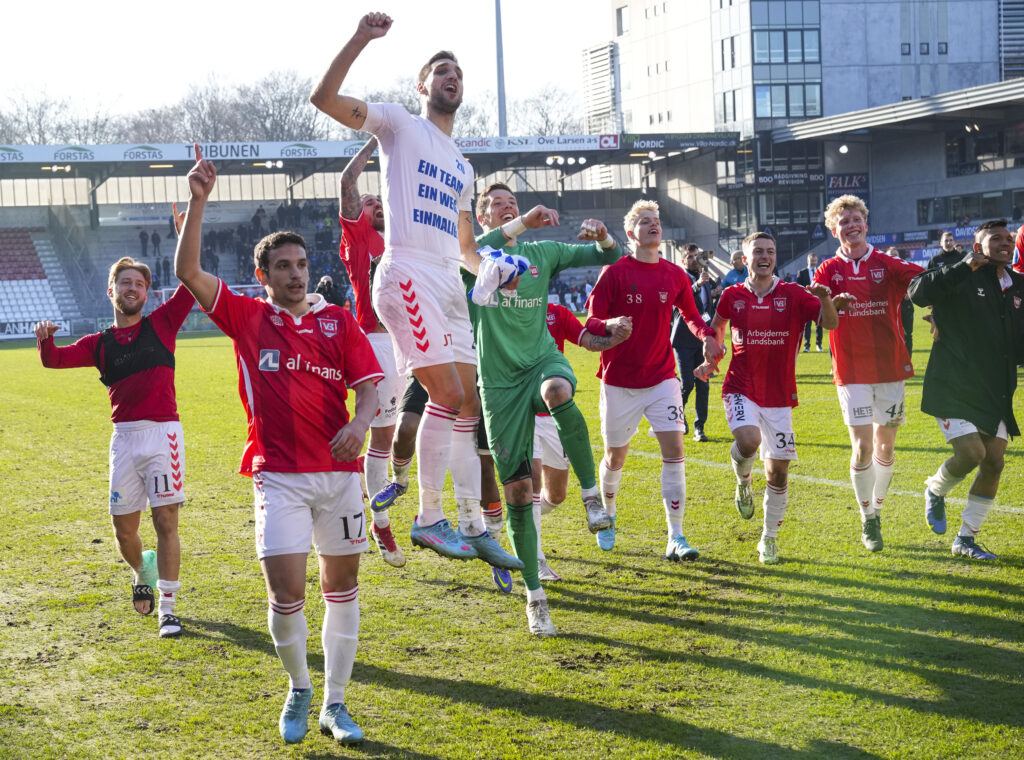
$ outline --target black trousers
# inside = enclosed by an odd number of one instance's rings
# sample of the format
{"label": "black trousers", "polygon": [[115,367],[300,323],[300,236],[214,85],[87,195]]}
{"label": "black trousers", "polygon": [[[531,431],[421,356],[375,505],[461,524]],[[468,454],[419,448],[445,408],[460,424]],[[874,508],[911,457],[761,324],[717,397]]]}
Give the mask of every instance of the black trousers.
{"label": "black trousers", "polygon": [[673,348],[681,381],[682,398],[684,409],[692,391],[696,390],[695,408],[696,416],[694,427],[702,430],[708,417],[709,382],[696,379],[693,373],[695,369],[703,363],[703,345],[699,345],[695,348],[688,349]]}
{"label": "black trousers", "polygon": [[[804,325],[804,348],[808,349],[810,344],[811,326],[813,322],[809,321]],[[816,331],[816,346],[820,349],[822,346],[822,342],[823,330],[819,323],[815,325]]]}

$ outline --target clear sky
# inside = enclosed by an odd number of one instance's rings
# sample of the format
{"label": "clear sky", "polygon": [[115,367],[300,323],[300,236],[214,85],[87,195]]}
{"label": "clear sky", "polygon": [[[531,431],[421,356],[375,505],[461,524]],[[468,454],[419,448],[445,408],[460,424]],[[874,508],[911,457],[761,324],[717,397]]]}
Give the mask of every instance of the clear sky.
{"label": "clear sky", "polygon": [[[497,91],[493,0],[393,0],[372,4],[347,0],[323,1],[211,0],[192,3],[97,0],[82,2],[32,0],[7,4],[3,13],[3,42],[0,48],[0,108],[7,97],[39,92],[72,100],[76,111],[96,106],[117,113],[170,104],[182,96],[189,85],[206,83],[211,77],[226,85],[256,80],[270,71],[288,69],[316,79],[351,34],[363,13],[376,10],[390,14],[395,22],[387,37],[373,42],[356,61],[348,81],[360,89],[371,86],[375,78],[383,87],[415,74],[428,57],[439,49],[453,49],[464,69],[467,101],[477,90]],[[502,0],[506,94],[509,99],[522,98],[550,83],[577,94],[581,89],[581,51],[612,38],[613,14],[606,0]]]}

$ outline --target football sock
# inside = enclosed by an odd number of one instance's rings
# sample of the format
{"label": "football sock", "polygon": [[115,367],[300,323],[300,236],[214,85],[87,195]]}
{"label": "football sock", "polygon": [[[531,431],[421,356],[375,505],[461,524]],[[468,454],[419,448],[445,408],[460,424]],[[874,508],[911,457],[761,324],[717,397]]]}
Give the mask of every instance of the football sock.
{"label": "football sock", "polygon": [[950,473],[944,461],[936,473],[930,477],[926,479],[925,483],[929,491],[935,495],[944,497],[958,485],[965,478],[955,476]]}
{"label": "football sock", "polygon": [[175,615],[176,596],[182,585],[180,581],[173,581],[161,579],[157,582],[156,590],[158,595],[158,616],[161,617],[166,614]]}
{"label": "football sock", "polygon": [[773,538],[777,537],[778,531],[783,521],[788,503],[788,485],[780,488],[768,483],[765,489],[763,501],[763,536]]}
{"label": "football sock", "polygon": [[752,478],[752,469],[757,456],[745,457],[742,456],[737,445],[734,441],[730,450],[730,456],[733,470],[739,483],[750,485]]}
{"label": "football sock", "polygon": [[502,502],[498,501],[489,504],[482,509],[483,518],[488,530],[495,534],[501,533],[503,519],[503,515]]}
{"label": "football sock", "polygon": [[[560,506],[561,502],[555,503],[550,499],[550,495],[546,488],[542,488],[539,494],[539,502],[543,512],[549,512]],[[591,495],[589,494],[583,494],[584,497]]]}
{"label": "football sock", "polygon": [[686,490],[685,485],[685,457],[669,459],[663,459],[661,474],[661,490],[666,517],[669,539],[683,535],[682,527],[685,511]]}
{"label": "football sock", "polygon": [[514,554],[525,564],[521,574],[528,590],[540,589],[537,560],[537,552],[538,544],[534,522],[532,504],[520,505],[514,505],[508,502],[506,512],[506,527]]}
{"label": "football sock", "polygon": [[306,642],[308,630],[303,610],[305,598],[289,604],[269,602],[268,613],[268,627],[278,655],[288,675],[291,689],[305,689],[311,687],[306,658]]}
{"label": "football sock", "polygon": [[368,448],[365,455],[364,464],[364,471],[367,493],[371,498],[381,491],[388,482],[387,475],[388,462],[390,457],[389,452],[372,448]]}
{"label": "football sock", "polygon": [[411,464],[411,458],[403,459],[392,456],[392,471],[395,482],[404,487],[408,487],[409,481],[409,472]]}
{"label": "football sock", "polygon": [[595,468],[589,434],[584,416],[575,403],[574,398],[569,400],[550,409],[550,413],[553,420],[566,455],[580,483],[582,490],[596,487]]}
{"label": "football sock", "polygon": [[611,469],[607,467],[603,458],[600,465],[600,477],[602,501],[609,516],[615,517],[616,512],[616,499],[622,475],[622,469]]}
{"label": "football sock", "polygon": [[881,510],[893,476],[894,470],[894,455],[887,461],[880,460],[877,455],[873,455],[873,461],[875,476],[875,481],[873,487],[873,508],[876,514]]}
{"label": "football sock", "polygon": [[994,503],[994,499],[969,493],[967,497],[967,502],[962,514],[962,523],[957,535],[968,537],[972,537],[980,531],[982,525]]}
{"label": "football sock", "polygon": [[533,601],[547,599],[546,594],[543,589],[543,588],[539,587],[535,589],[527,589],[527,602],[531,602]]}
{"label": "football sock", "polygon": [[458,517],[458,529],[463,535],[470,536],[478,536],[483,534],[486,530],[483,518],[479,499],[456,498]]}
{"label": "football sock", "polygon": [[358,595],[358,584],[353,588],[345,591],[331,592],[323,592],[325,607],[321,638],[324,655],[324,669],[325,675],[324,702],[325,706],[345,701],[345,688],[351,676],[357,649],[360,618]]}
{"label": "football sock", "polygon": [[872,505],[875,475],[872,460],[861,466],[851,459],[850,474],[855,494],[861,513],[862,519],[865,520],[873,516],[874,511]]}
{"label": "football sock", "polygon": [[532,512],[534,524],[537,537],[537,553],[539,558],[544,556],[542,548],[541,533],[541,498],[540,494],[534,493],[533,498]]}
{"label": "football sock", "polygon": [[[478,509],[481,496],[481,468],[476,439],[479,417],[460,417],[455,420],[452,432],[449,468],[452,474],[453,488],[456,498],[476,499]],[[482,530],[482,517],[480,524]]]}
{"label": "football sock", "polygon": [[431,525],[444,517],[441,508],[440,495],[443,488],[451,451],[456,410],[428,401],[417,434],[416,449],[419,465],[418,475],[420,495],[420,524]]}

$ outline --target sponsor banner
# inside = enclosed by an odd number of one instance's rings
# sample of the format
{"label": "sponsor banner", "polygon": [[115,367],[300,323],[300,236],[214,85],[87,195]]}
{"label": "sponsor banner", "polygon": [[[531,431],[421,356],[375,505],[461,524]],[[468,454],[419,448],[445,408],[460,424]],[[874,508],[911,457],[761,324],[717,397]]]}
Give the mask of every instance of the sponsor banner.
{"label": "sponsor banner", "polygon": [[[170,202],[151,204],[141,203],[127,204],[99,204],[99,220],[102,226],[152,226],[164,237],[169,231],[171,206]],[[281,202],[280,200],[266,201],[222,202],[209,202],[204,213],[204,223],[217,224],[231,223],[236,224],[249,222],[259,206],[263,205],[268,214],[275,210]],[[169,252],[173,254],[173,245]],[[179,203],[179,208],[186,204]]]}
{"label": "sponsor banner", "polygon": [[[487,137],[453,138],[456,144],[465,154],[488,153],[620,150],[679,150],[694,147],[735,147],[738,143],[738,133],[724,133],[563,135],[515,137]],[[191,163],[195,160],[193,146],[189,143],[140,143],[124,145],[31,145],[0,145],[0,163],[68,164],[126,162],[151,163]],[[199,144],[204,157],[213,161],[240,161],[258,163],[285,161],[302,158],[343,158],[355,155],[365,142],[356,141],[243,142],[212,142]]]}
{"label": "sponsor banner", "polygon": [[828,174],[825,178],[826,199],[827,203],[842,195],[850,194],[859,197],[870,209],[869,190],[869,177],[867,173],[846,173],[842,174]]}
{"label": "sponsor banner", "polygon": [[[34,330],[35,321],[0,321],[0,339],[14,339],[35,338]],[[67,336],[71,331],[71,323],[67,320],[55,320],[54,323],[58,325],[60,329],[59,333]]]}
{"label": "sponsor banner", "polygon": [[812,172],[800,171],[798,172],[757,172],[755,181],[758,186],[770,185],[775,186],[799,186],[812,185],[819,186],[825,181],[825,174],[818,172]]}

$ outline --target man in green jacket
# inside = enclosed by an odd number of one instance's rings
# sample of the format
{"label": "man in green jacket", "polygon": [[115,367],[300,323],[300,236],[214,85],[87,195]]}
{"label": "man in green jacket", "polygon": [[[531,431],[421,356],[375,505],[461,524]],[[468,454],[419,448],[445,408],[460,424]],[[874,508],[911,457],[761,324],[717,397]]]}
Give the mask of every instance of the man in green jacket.
{"label": "man in green jacket", "polygon": [[925,375],[921,409],[936,418],[953,453],[926,482],[925,501],[926,520],[936,534],[946,533],[945,496],[971,472],[977,469],[962,516],[962,524],[952,545],[952,553],[980,560],[997,559],[975,539],[995,499],[1003,466],[1008,437],[1021,434],[1013,413],[1012,400],[1017,384],[1016,366],[1024,346],[1024,278],[1009,267],[1014,249],[1014,238],[1003,219],[983,223],[976,232],[974,248],[960,260],[931,268],[913,280],[908,291],[915,305],[935,307],[933,313],[939,339],[933,346]]}

